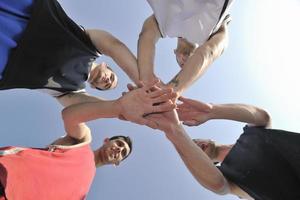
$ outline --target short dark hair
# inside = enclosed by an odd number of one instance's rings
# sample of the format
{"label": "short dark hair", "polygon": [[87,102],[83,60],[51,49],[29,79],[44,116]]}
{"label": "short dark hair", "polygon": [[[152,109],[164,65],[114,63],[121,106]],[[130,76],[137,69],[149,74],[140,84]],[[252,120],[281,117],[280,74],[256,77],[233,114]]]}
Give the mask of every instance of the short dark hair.
{"label": "short dark hair", "polygon": [[119,139],[122,140],[128,144],[129,148],[129,152],[122,160],[122,161],[124,160],[131,154],[132,150],[132,141],[130,137],[121,135],[117,135],[117,136],[110,137],[109,139],[110,141]]}

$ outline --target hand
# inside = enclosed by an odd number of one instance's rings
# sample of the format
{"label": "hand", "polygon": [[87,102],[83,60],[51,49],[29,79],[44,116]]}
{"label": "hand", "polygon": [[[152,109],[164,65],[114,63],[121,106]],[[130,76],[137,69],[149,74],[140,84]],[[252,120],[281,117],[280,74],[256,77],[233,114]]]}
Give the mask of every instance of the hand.
{"label": "hand", "polygon": [[206,122],[208,119],[209,121],[209,115],[213,106],[210,104],[208,104],[198,101],[182,97],[179,97],[179,99],[182,103],[177,106],[177,111],[179,118],[179,119],[184,122],[182,123],[188,126],[196,126]]}
{"label": "hand", "polygon": [[158,129],[167,133],[171,133],[174,129],[175,128],[180,125],[180,122],[176,111],[173,108],[173,110],[166,112],[160,113],[150,114],[146,116],[146,119],[151,120],[152,124],[148,125],[149,127],[154,129]]}
{"label": "hand", "polygon": [[[155,86],[156,82],[152,83],[133,90],[128,92],[118,100],[118,102],[121,108],[120,114],[120,118],[125,119],[132,122],[143,125],[149,125],[149,123],[153,123],[144,117],[146,114],[155,112],[164,112],[169,111],[175,108],[176,106],[170,99],[174,98],[175,93],[172,92],[172,89],[161,89]],[[155,91],[149,92],[152,88],[155,88]]]}

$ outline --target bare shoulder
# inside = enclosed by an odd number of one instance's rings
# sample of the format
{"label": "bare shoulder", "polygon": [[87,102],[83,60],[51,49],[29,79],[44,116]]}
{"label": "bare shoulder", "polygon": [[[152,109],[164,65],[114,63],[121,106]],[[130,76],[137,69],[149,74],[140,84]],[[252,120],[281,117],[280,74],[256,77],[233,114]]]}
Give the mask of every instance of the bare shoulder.
{"label": "bare shoulder", "polygon": [[154,34],[158,37],[161,37],[161,35],[157,21],[154,15],[152,15],[148,17],[145,21],[143,25],[142,31],[141,31],[140,35],[143,35],[145,32]]}

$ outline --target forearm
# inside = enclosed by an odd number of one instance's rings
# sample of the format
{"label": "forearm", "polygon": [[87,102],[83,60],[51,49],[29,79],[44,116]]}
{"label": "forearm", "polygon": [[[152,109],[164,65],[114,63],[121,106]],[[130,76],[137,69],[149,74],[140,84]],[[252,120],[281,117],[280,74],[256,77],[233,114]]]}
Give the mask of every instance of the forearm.
{"label": "forearm", "polygon": [[227,29],[223,28],[209,39],[206,43],[196,49],[194,54],[190,57],[182,68],[180,72],[169,82],[169,85],[173,87],[174,90],[180,94],[194,83],[198,79],[203,75],[211,64],[220,56],[227,45],[228,39]]}
{"label": "forearm", "polygon": [[68,135],[74,138],[78,139],[82,139],[85,135],[88,128],[84,123],[85,122],[101,118],[111,118],[118,117],[120,114],[120,107],[117,99],[114,101],[106,101],[92,102],[76,104],[63,109],[62,113],[62,117],[64,122],[65,129]]}
{"label": "forearm", "polygon": [[139,80],[139,75],[137,63],[137,59],[136,58],[133,54],[128,48],[127,46],[120,42],[117,42],[110,47],[112,48],[109,56],[116,62],[129,77],[135,84],[138,84]]}
{"label": "forearm", "polygon": [[65,107],[67,107],[71,105],[81,103],[92,102],[105,101],[102,98],[93,96],[88,94],[89,93],[84,92],[80,92],[76,93],[77,92],[72,92],[70,93],[69,93],[59,97],[56,97],[56,98],[59,102],[59,103]]}
{"label": "forearm", "polygon": [[209,114],[209,118],[212,119],[225,119],[237,121],[255,125],[258,126],[263,126],[270,127],[271,125],[271,119],[269,115],[265,110],[258,108],[254,106],[243,104],[220,104],[216,105],[213,105],[212,108],[211,112]]}
{"label": "forearm", "polygon": [[172,142],[183,161],[196,180],[203,186],[208,189],[218,194],[225,194],[229,192],[229,187],[227,181],[222,174],[214,165],[204,152],[192,141],[181,126],[179,126],[171,132],[166,133],[168,139]]}

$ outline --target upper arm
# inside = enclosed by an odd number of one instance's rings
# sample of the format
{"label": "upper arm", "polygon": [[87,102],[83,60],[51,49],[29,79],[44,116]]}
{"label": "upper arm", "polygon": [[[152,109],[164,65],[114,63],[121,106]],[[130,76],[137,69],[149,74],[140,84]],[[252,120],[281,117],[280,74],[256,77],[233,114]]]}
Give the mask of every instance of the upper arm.
{"label": "upper arm", "polygon": [[161,38],[161,34],[159,29],[158,24],[156,20],[154,15],[152,15],[146,19],[144,23],[141,31],[139,35],[139,41],[141,38],[145,38],[156,43],[159,38]]}
{"label": "upper arm", "polygon": [[98,50],[100,52],[105,55],[110,55],[113,51],[114,48],[119,45],[124,45],[121,41],[111,34],[110,33],[103,30],[89,29],[90,30],[86,30],[86,32],[89,36],[92,42]]}
{"label": "upper arm", "polygon": [[256,107],[253,106],[253,107],[255,110],[254,114],[253,115],[255,119],[254,118],[254,123],[248,124],[246,125],[251,126],[262,126],[266,128],[271,128],[271,117],[267,111],[263,109]]}

